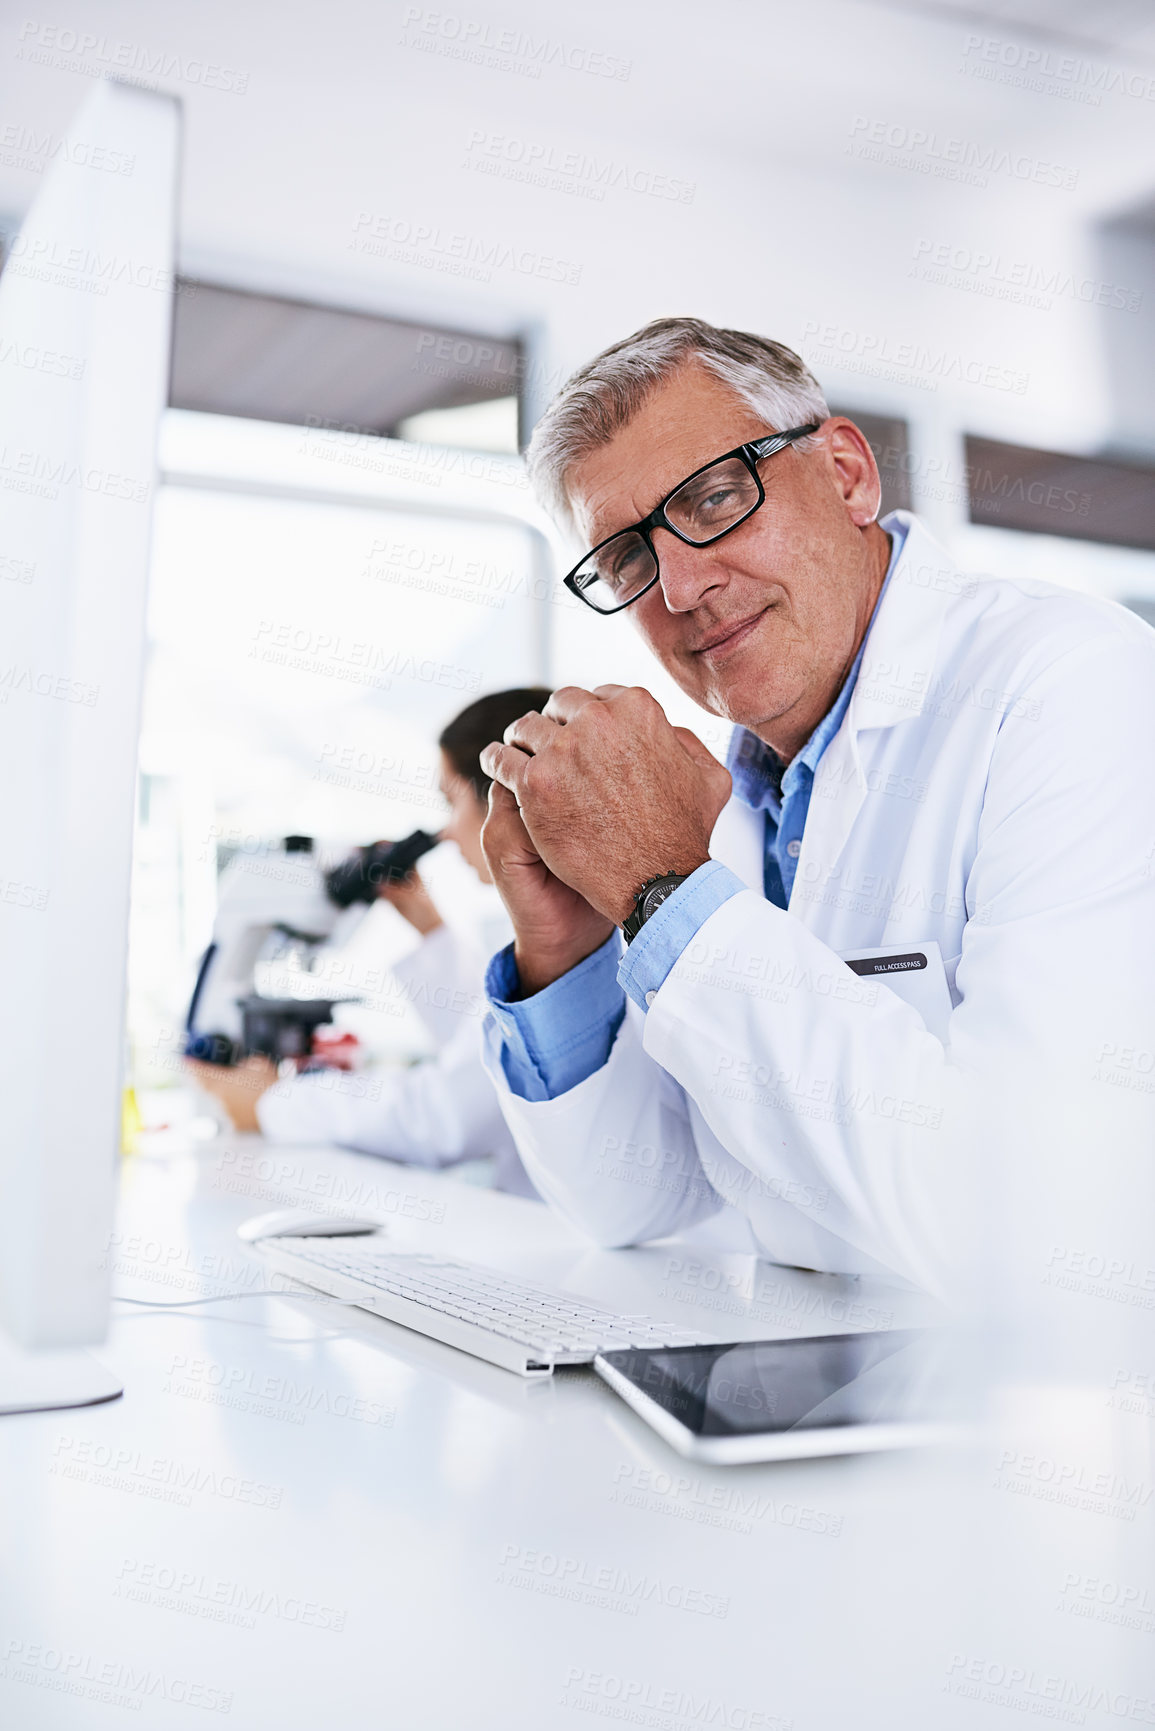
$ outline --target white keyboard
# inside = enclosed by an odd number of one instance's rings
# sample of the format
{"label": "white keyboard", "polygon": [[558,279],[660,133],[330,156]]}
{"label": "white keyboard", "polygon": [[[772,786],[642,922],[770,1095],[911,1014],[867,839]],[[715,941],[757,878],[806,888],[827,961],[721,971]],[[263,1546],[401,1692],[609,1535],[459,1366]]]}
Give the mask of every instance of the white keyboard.
{"label": "white keyboard", "polygon": [[343,1242],[328,1238],[267,1239],[259,1246],[263,1262],[305,1284],[526,1377],[548,1376],[555,1366],[589,1364],[598,1352],[635,1346],[652,1347],[694,1344],[714,1337],[642,1317],[620,1316],[569,1294],[541,1289],[487,1267],[428,1254],[387,1251],[364,1242]]}

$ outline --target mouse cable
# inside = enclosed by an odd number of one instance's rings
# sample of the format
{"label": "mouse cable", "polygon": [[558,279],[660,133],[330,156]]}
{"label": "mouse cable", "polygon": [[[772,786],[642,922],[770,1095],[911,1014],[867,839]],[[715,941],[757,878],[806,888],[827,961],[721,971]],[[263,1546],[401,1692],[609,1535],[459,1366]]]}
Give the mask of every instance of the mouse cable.
{"label": "mouse cable", "polygon": [[170,1310],[185,1309],[209,1303],[224,1302],[242,1298],[279,1297],[319,1300],[340,1304],[346,1302],[324,1293],[297,1292],[291,1289],[251,1289],[230,1294],[208,1295],[190,1301],[163,1301],[147,1300],[116,1294],[110,1295],[113,1302],[125,1303],[155,1310]]}
{"label": "mouse cable", "polygon": [[[184,1311],[200,1305],[246,1298],[285,1297],[342,1304],[342,1301],[324,1293],[300,1292],[283,1289],[250,1290],[231,1294],[211,1295],[188,1301],[161,1301],[145,1300],[117,1294],[110,1295],[112,1302],[129,1304],[151,1312]],[[289,1338],[276,1336],[278,1344],[309,1344],[347,1336],[349,1330],[332,1330],[327,1333],[309,1337]],[[267,1329],[274,1325],[235,1317],[221,1317],[213,1320],[219,1323]]]}

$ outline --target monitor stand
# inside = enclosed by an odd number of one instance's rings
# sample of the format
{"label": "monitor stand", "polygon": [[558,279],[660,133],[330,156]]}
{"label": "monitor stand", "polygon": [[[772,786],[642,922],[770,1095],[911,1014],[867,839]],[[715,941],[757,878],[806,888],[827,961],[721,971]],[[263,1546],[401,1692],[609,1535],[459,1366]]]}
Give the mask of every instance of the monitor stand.
{"label": "monitor stand", "polygon": [[61,1409],[95,1404],[115,1399],[123,1393],[123,1384],[103,1365],[86,1351],[75,1349],[21,1349],[0,1333],[0,1415]]}

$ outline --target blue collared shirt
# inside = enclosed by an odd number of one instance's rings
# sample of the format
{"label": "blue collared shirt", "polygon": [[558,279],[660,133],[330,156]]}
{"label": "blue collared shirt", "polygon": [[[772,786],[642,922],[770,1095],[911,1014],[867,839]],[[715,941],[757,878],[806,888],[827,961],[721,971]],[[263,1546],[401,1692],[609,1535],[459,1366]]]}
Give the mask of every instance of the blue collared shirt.
{"label": "blue collared shirt", "polygon": [[[706,920],[729,898],[747,887],[729,868],[712,859],[696,870],[646,923],[626,948],[617,932],[581,964],[529,999],[515,999],[518,983],[512,945],[495,955],[486,974],[486,991],[501,1038],[501,1057],[506,1078],[514,1094],[531,1101],[552,1099],[574,1087],[604,1065],[625,1014],[625,993],[644,1011]],[[870,626],[835,702],[800,751],[785,768],[773,750],[745,729],[735,729],[727,756],[735,797],[751,809],[764,811],[763,885],[765,897],[783,910],[788,907],[818,762],[844,720],[858,675]],[[883,525],[892,538],[891,559],[871,623],[900,556],[906,526],[888,517]]]}

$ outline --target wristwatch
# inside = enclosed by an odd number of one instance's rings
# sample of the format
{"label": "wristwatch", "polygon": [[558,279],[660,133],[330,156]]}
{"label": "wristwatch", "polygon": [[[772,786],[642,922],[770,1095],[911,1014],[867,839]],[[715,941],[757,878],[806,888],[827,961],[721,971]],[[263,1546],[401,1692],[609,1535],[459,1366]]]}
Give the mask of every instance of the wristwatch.
{"label": "wristwatch", "polygon": [[688,874],[679,875],[673,871],[653,877],[646,881],[638,891],[633,910],[624,922],[621,928],[627,943],[632,942],[644,924],[687,878]]}

